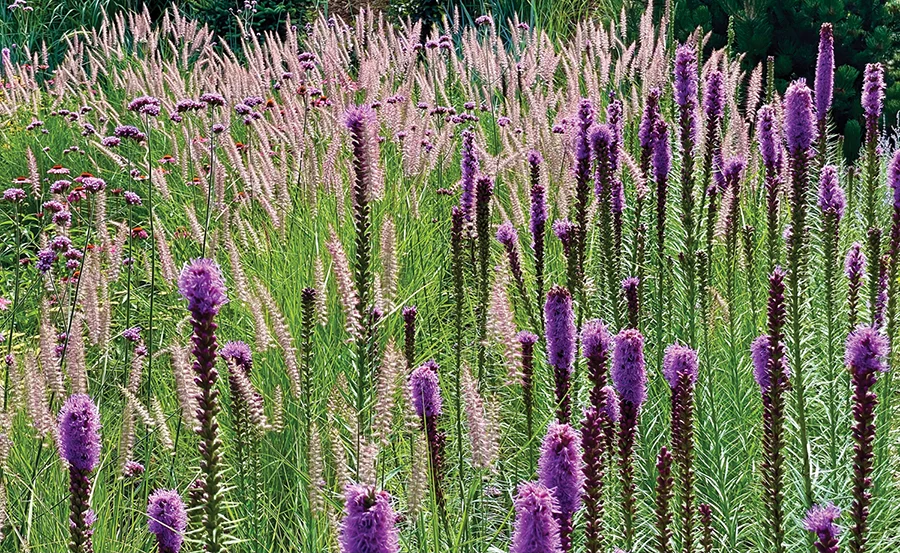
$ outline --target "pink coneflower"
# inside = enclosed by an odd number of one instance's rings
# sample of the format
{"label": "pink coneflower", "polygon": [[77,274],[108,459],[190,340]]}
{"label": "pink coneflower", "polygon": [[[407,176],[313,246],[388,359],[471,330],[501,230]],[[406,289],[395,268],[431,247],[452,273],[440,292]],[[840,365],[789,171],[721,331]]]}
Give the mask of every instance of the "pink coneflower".
{"label": "pink coneflower", "polygon": [[70,169],[66,168],[61,165],[55,165],[47,171],[48,174],[61,175],[70,174]]}

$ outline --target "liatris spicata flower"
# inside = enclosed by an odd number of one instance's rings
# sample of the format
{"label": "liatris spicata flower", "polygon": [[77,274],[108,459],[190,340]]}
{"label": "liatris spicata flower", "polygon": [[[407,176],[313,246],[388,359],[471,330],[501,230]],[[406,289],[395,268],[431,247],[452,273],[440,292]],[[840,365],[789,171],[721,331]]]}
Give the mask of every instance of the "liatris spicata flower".
{"label": "liatris spicata flower", "polygon": [[603,262],[606,268],[606,275],[608,295],[607,301],[611,308],[613,320],[617,321],[619,317],[618,282],[618,253],[613,226],[613,207],[612,203],[613,189],[620,186],[615,176],[618,152],[618,145],[614,138],[614,134],[608,125],[599,125],[592,135],[591,140],[595,161],[595,195],[597,196],[600,225]]}
{"label": "liatris spicata flower", "polygon": [[704,175],[710,175],[713,169],[713,161],[721,152],[721,127],[726,103],[725,82],[725,76],[720,70],[713,70],[708,75],[705,85],[703,101],[703,109],[706,119],[706,148],[704,160]]}
{"label": "liatris spicata flower", "polygon": [[653,155],[655,140],[655,129],[658,123],[661,119],[659,104],[661,93],[658,88],[651,88],[648,93],[639,127],[638,137],[641,150],[640,161],[640,167],[642,175],[645,179],[650,179],[651,159]]}
{"label": "liatris spicata flower", "polygon": [[572,296],[565,287],[555,285],[548,292],[544,308],[548,361],[554,371],[557,408],[557,420],[562,423],[568,422],[570,415],[570,380],[575,355],[576,343],[576,329],[572,304]]}
{"label": "liatris spicata flower", "polygon": [[345,494],[345,517],[341,525],[339,542],[341,553],[396,553],[400,552],[399,533],[396,524],[396,516],[392,508],[390,495],[385,491],[377,491],[373,488],[355,484],[347,486]]}
{"label": "liatris spicata flower", "polygon": [[818,206],[823,215],[822,239],[825,262],[826,353],[827,373],[830,384],[828,407],[830,433],[829,450],[833,467],[837,466],[838,449],[837,436],[838,419],[837,392],[836,387],[838,364],[835,345],[836,337],[836,311],[835,298],[838,270],[838,254],[840,221],[843,215],[846,202],[844,192],[838,182],[837,168],[832,165],[826,165],[821,170],[818,197]]}
{"label": "liatris spicata flower", "polygon": [[783,451],[784,445],[785,393],[788,382],[788,374],[785,362],[783,329],[786,316],[784,289],[785,272],[776,266],[769,278],[769,289],[767,323],[768,329],[767,346],[764,350],[760,341],[754,342],[753,359],[756,377],[762,391],[763,409],[763,460],[761,469],[764,501],[766,505],[772,548],[776,553],[784,553],[784,515],[782,506],[784,495],[784,460]]}
{"label": "liatris spicata flower", "polygon": [[414,410],[425,432],[428,443],[431,468],[431,478],[436,500],[443,509],[443,491],[441,485],[443,470],[443,453],[445,438],[444,433],[438,429],[438,419],[442,412],[442,400],[438,375],[438,365],[433,361],[428,361],[414,370],[409,377],[409,388]]}
{"label": "liatris spicata flower", "polygon": [[833,96],[834,66],[834,45],[833,28],[831,23],[823,23],[820,29],[820,37],[816,70],[815,91],[816,112],[820,134],[824,134],[827,115],[831,107]]}
{"label": "liatris spicata flower", "polygon": [[252,370],[252,352],[245,342],[233,341],[225,344],[218,354],[229,363],[229,387],[231,394],[232,415],[234,419],[236,451],[242,479],[244,475],[244,466],[248,452],[250,427],[249,414],[252,407],[249,403],[257,401],[252,397],[245,397],[243,383],[249,383],[249,376]]}
{"label": "liatris spicata flower", "polygon": [[693,540],[693,483],[694,479],[693,460],[693,427],[694,389],[698,374],[698,359],[696,351],[686,346],[675,344],[666,347],[663,364],[663,374],[672,391],[671,401],[672,411],[671,429],[673,453],[678,470],[678,486],[680,491],[682,524],[681,528],[682,546],[684,550],[691,551]]}
{"label": "liatris spicata flower", "polygon": [[826,505],[814,505],[809,509],[803,522],[806,530],[814,534],[816,538],[814,546],[819,553],[838,553],[838,539],[841,529],[835,522],[840,516],[841,510],[834,505],[830,503]]}
{"label": "liatris spicata flower", "polygon": [[605,323],[598,319],[584,322],[581,335],[582,353],[587,361],[587,367],[588,377],[592,384],[590,394],[591,404],[594,408],[599,408],[603,399],[602,390],[607,382],[608,365],[611,358],[613,340]]}
{"label": "liatris spicata flower", "polygon": [[530,229],[535,259],[535,279],[537,291],[536,295],[539,306],[544,297],[544,251],[547,215],[546,194],[545,188],[541,182],[541,166],[543,159],[539,151],[533,150],[528,153],[531,186],[530,195],[531,199],[530,222]]}
{"label": "liatris spicata flower", "polygon": [[632,547],[634,538],[635,492],[633,457],[640,409],[646,398],[647,377],[643,351],[644,339],[640,332],[635,329],[624,329],[614,339],[613,361],[611,377],[620,398],[619,462],[622,482],[624,529],[625,538],[628,548]]}
{"label": "liatris spicata flower", "polygon": [[539,480],[541,485],[551,490],[555,498],[558,509],[554,514],[559,525],[561,550],[566,553],[571,547],[572,516],[580,508],[583,479],[581,464],[581,443],[579,435],[567,424],[551,422],[542,444],[539,466]]}
{"label": "liatris spicata flower", "polygon": [[789,318],[791,322],[789,346],[794,377],[794,386],[802,462],[802,473],[805,503],[813,504],[810,456],[806,422],[805,386],[803,370],[804,364],[802,312],[804,304],[802,296],[805,280],[807,257],[806,245],[808,232],[806,220],[806,212],[808,200],[808,168],[812,155],[812,146],[816,137],[816,129],[813,112],[811,93],[803,80],[791,83],[785,95],[785,132],[790,163],[791,181],[791,218],[792,238],[789,245]]}
{"label": "liatris spicata flower", "polygon": [[[658,454],[656,463],[657,475],[655,491],[656,539],[656,552],[661,553],[669,553],[671,549],[672,530],[670,526],[672,521],[672,515],[670,507],[670,502],[673,496],[673,479],[671,470],[673,457],[664,445]],[[685,551],[692,551],[688,547]]]}
{"label": "liatris spicata flower", "polygon": [[179,292],[187,300],[193,329],[193,344],[195,381],[198,387],[197,404],[198,434],[200,438],[199,450],[202,459],[205,529],[204,543],[207,551],[213,553],[220,551],[222,544],[221,526],[223,514],[221,510],[222,494],[222,477],[220,469],[222,443],[219,438],[216,418],[220,410],[216,385],[218,373],[215,367],[217,344],[215,333],[217,326],[213,320],[227,300],[225,285],[218,266],[210,259],[196,259],[184,268],[179,279]]}
{"label": "liatris spicata flower", "polygon": [[147,511],[149,531],[156,536],[159,553],[180,553],[183,541],[183,535],[187,525],[187,514],[184,503],[176,490],[157,490],[149,496]]}
{"label": "liatris spicata flower", "polygon": [[578,117],[578,130],[575,140],[575,150],[574,154],[575,198],[571,216],[574,226],[574,242],[572,251],[568,258],[568,272],[569,280],[568,285],[573,296],[579,303],[579,313],[584,302],[583,296],[584,288],[584,267],[590,195],[591,150],[590,145],[590,132],[594,119],[594,109],[589,99],[582,99],[579,106]]}
{"label": "liatris spicata flower", "polygon": [[58,441],[60,456],[69,465],[70,487],[70,535],[69,552],[74,553],[91,553],[93,549],[91,541],[92,525],[96,517],[89,504],[91,489],[90,475],[97,467],[99,463],[101,446],[99,411],[93,401],[85,394],[74,394],[67,399],[59,414],[58,427]]}
{"label": "liatris spicata flower", "polygon": [[640,279],[637,277],[628,277],[622,281],[622,286],[626,302],[628,317],[628,327],[638,329],[640,321]]}
{"label": "liatris spicata flower", "polygon": [[411,305],[409,306],[404,306],[401,313],[404,323],[404,353],[407,370],[411,371],[413,367],[415,358],[415,340],[416,320],[418,311],[416,306]]}
{"label": "liatris spicata flower", "polygon": [[866,142],[869,143],[877,142],[878,123],[878,119],[881,115],[885,93],[884,71],[883,66],[879,63],[870,63],[865,66],[861,103],[864,111],[866,123]]}
{"label": "liatris spicata flower", "polygon": [[768,270],[772,270],[777,265],[780,255],[779,230],[779,194],[781,186],[781,181],[779,168],[781,161],[781,144],[780,131],[775,111],[771,105],[764,105],[759,110],[757,120],[757,134],[759,149],[765,169],[766,217]]}
{"label": "liatris spicata flower", "polygon": [[521,347],[522,369],[522,381],[523,401],[525,410],[526,422],[526,433],[528,438],[529,450],[529,465],[531,470],[533,470],[534,453],[533,434],[533,409],[534,405],[533,394],[534,358],[534,346],[538,339],[537,335],[528,331],[522,331],[517,335],[517,339]]}
{"label": "liatris spicata flower", "polygon": [[852,504],[851,508],[850,551],[854,553],[863,553],[866,549],[868,538],[868,521],[871,493],[874,453],[873,449],[876,431],[874,410],[878,402],[876,393],[872,390],[879,372],[885,372],[889,369],[885,359],[889,352],[888,342],[885,336],[873,327],[861,326],[854,331],[847,337],[845,360],[850,372],[853,391],[853,422],[852,433],[854,441]]}
{"label": "liatris spicata flower", "polygon": [[471,222],[474,218],[476,177],[479,172],[479,163],[475,151],[474,139],[475,135],[472,130],[466,129],[462,134],[461,169],[461,188],[460,207],[463,211],[466,220]]}
{"label": "liatris spicata flower", "polygon": [[478,380],[481,381],[483,377],[486,353],[485,347],[487,335],[487,314],[489,302],[490,286],[488,268],[490,260],[490,239],[489,235],[491,211],[491,202],[494,184],[492,179],[484,174],[477,178],[476,187],[475,224],[477,236],[477,266],[478,284],[477,325],[479,343],[478,350]]}
{"label": "liatris spicata flower", "polygon": [[712,523],[712,510],[710,504],[699,504],[698,509],[700,517],[702,531],[701,540],[700,539],[702,553],[712,553],[713,534]]}
{"label": "liatris spicata flower", "polygon": [[506,249],[509,265],[520,297],[532,322],[536,326],[537,321],[534,318],[534,312],[530,298],[526,290],[524,277],[518,245],[518,234],[511,222],[507,221],[499,226],[496,233],[497,240]]}
{"label": "liatris spicata flower", "polygon": [[514,503],[516,514],[515,526],[510,549],[510,553],[561,553],[559,524],[553,514],[558,508],[554,495],[544,486],[535,482],[527,482],[519,485],[518,492]]}
{"label": "liatris spicata flower", "polygon": [[583,499],[585,506],[585,550],[589,553],[598,553],[602,551],[602,536],[604,517],[603,510],[605,467],[603,421],[601,417],[601,411],[596,407],[592,406],[585,410],[581,428],[581,436],[583,448],[582,459],[583,463],[584,485]]}
{"label": "liatris spicata flower", "polygon": [[865,255],[862,250],[862,245],[855,241],[848,251],[845,259],[844,268],[845,274],[848,280],[848,320],[851,331],[855,328],[859,317],[858,313],[859,293],[862,287],[862,282],[866,275],[866,266],[867,260]]}

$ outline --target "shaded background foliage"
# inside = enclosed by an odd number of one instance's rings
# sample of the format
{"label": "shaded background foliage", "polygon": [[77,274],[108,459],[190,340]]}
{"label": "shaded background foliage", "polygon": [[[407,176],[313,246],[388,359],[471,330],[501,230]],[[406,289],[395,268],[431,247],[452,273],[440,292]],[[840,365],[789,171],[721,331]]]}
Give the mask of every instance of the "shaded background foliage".
{"label": "shaded background foliage", "polygon": [[[819,26],[824,20],[834,23],[836,68],[833,119],[838,129],[846,134],[845,153],[854,158],[859,149],[861,112],[859,97],[865,63],[880,61],[886,65],[888,91],[884,109],[888,123],[896,123],[900,104],[900,0],[654,0],[658,19],[668,9],[674,11],[674,39],[683,40],[698,26],[711,33],[708,48],[719,48],[730,43],[739,52],[745,52],[744,64],[748,70],[772,55],[777,87],[782,92],[793,78],[804,77],[813,82]],[[499,22],[516,16],[558,38],[567,38],[577,21],[589,17],[620,21],[623,13],[631,32],[637,32],[639,18],[646,6],[646,0],[466,0],[459,2],[438,0],[371,0],[364,3],[387,12],[394,18],[435,21],[457,9],[463,22],[471,23],[481,14],[491,14]],[[0,46],[13,49],[27,44],[34,52],[46,41],[50,64],[63,53],[67,40],[102,24],[103,14],[138,8],[143,4],[134,0],[29,0],[32,12],[5,9],[0,12]],[[287,21],[302,26],[318,12],[346,16],[363,5],[359,0],[185,0],[181,7],[185,13],[209,25],[232,49],[238,48],[241,26],[259,33],[281,30]],[[161,14],[171,2],[167,0],[151,0],[145,3],[152,14]]]}

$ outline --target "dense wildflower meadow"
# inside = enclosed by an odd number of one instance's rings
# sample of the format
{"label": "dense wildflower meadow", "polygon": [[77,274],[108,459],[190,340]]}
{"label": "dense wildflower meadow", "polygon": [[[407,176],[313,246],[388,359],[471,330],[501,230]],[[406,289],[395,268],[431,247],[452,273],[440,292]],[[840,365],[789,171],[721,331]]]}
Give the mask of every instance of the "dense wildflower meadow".
{"label": "dense wildflower meadow", "polygon": [[744,71],[740,51],[709,48],[702,28],[681,44],[648,10],[632,43],[622,22],[583,22],[557,42],[524,23],[480,17],[472,27],[451,18],[425,31],[420,24],[394,25],[372,11],[247,38],[235,53],[204,28],[172,11],[154,22],[146,11],[116,16],[95,31],[71,35],[64,60],[50,69],[44,51],[2,50],[0,108],[0,307],[2,410],[0,414],[0,552],[428,552],[887,553],[900,549],[900,385],[889,370],[899,357],[900,145],[883,113],[883,66],[867,65],[862,92],[864,143],[858,161],[849,165],[829,115],[835,85],[832,25],[822,21],[817,67],[782,91],[775,89],[772,60]]}

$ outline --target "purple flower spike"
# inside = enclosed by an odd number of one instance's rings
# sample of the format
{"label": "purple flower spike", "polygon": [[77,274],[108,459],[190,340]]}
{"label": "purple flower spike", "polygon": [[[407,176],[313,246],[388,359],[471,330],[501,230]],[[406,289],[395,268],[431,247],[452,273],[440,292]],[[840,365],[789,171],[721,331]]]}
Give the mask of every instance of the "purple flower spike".
{"label": "purple flower spike", "polygon": [[862,245],[858,242],[854,242],[849,249],[846,257],[844,266],[845,274],[849,280],[860,279],[864,279],[867,261],[862,249]]}
{"label": "purple flower spike", "polygon": [[785,134],[788,148],[792,155],[803,154],[807,153],[816,139],[817,133],[813,112],[812,95],[804,80],[797,80],[790,85],[785,94]]}
{"label": "purple flower spike", "polygon": [[698,359],[697,352],[693,349],[689,347],[677,344],[674,344],[667,347],[665,351],[663,363],[663,374],[672,389],[676,387],[682,375],[687,375],[692,385],[695,383],[698,375]]}
{"label": "purple flower spike", "polygon": [[658,88],[653,88],[649,91],[639,128],[639,141],[642,149],[648,149],[652,148],[655,141],[655,129],[658,121],[661,121],[661,116],[659,110],[659,100],[661,93]]}
{"label": "purple flower spike", "polygon": [[476,177],[479,172],[479,165],[475,150],[474,140],[475,136],[473,131],[467,129],[462,134],[463,143],[461,157],[461,182],[462,194],[460,198],[460,206],[463,210],[466,216],[467,220],[472,220],[474,216],[475,192]]}
{"label": "purple flower spike", "polygon": [[803,521],[805,529],[818,535],[828,534],[834,537],[840,534],[840,529],[834,522],[841,516],[841,509],[830,503],[825,505],[814,505],[808,511],[806,516]]}
{"label": "purple flower spike", "polygon": [[559,370],[570,371],[574,360],[575,348],[575,336],[576,332],[572,304],[572,298],[568,290],[564,287],[556,285],[548,291],[545,307],[545,315],[548,361],[553,367]]}
{"label": "purple flower spike", "polygon": [[885,87],[883,66],[879,63],[867,64],[865,69],[862,96],[862,106],[865,112],[867,121],[872,120],[876,120],[881,114],[883,102],[885,94]]}
{"label": "purple flower spike", "polygon": [[188,310],[198,319],[211,317],[217,314],[221,306],[227,302],[226,290],[224,281],[218,265],[213,260],[200,258],[193,261],[184,268],[179,279],[179,290],[181,294],[188,302]]}
{"label": "purple flower spike", "polygon": [[516,229],[515,229],[510,221],[499,225],[496,235],[496,240],[506,247],[512,247],[518,243],[518,237]]}
{"label": "purple flower spike", "polygon": [[391,506],[391,496],[385,491],[377,491],[373,488],[359,485],[349,485],[346,490],[345,518],[341,526],[340,543],[342,553],[398,553],[400,549],[399,540],[399,533],[396,527],[396,516]]}
{"label": "purple flower spike", "polygon": [[892,191],[892,200],[894,210],[900,210],[900,149],[898,149],[894,155],[888,169],[888,184]]}
{"label": "purple flower spike", "polygon": [[[754,378],[757,384],[763,392],[767,391],[771,386],[771,376],[768,365],[770,357],[769,341],[769,336],[764,334],[756,338],[751,345],[751,358],[754,369]],[[785,377],[789,378],[791,374],[787,359],[783,357],[781,361],[783,368]]]}
{"label": "purple flower spike", "polygon": [[590,360],[599,360],[608,358],[612,349],[613,339],[606,325],[600,319],[596,319],[585,322],[582,329],[582,350],[584,357]]}
{"label": "purple flower spike", "polygon": [[779,156],[779,132],[777,126],[777,121],[775,111],[771,105],[763,105],[758,112],[758,135],[759,149],[765,166],[771,170],[778,164]]}
{"label": "purple flower spike", "polygon": [[620,418],[619,399],[616,392],[612,386],[605,386],[601,391],[604,401],[602,410],[605,416],[613,423],[617,423]]}
{"label": "purple flower spike", "polygon": [[422,364],[412,372],[409,378],[409,384],[414,407],[419,418],[430,418],[439,416],[442,411],[442,401],[438,376],[436,369],[437,364],[431,361]]}
{"label": "purple flower spike", "polygon": [[697,59],[695,47],[691,42],[677,47],[675,55],[674,84],[675,98],[676,105],[683,107],[688,106],[692,107],[695,103],[698,90],[697,75]]}
{"label": "purple flower spike", "polygon": [[720,70],[714,70],[708,74],[704,96],[703,108],[708,118],[715,119],[719,119],[724,116],[724,112],[726,100],[725,95],[725,76]]}
{"label": "purple flower spike", "polygon": [[550,490],[538,483],[532,482],[521,483],[515,501],[516,520],[510,553],[560,553],[560,546],[559,526],[553,514],[558,508]]}
{"label": "purple flower spike", "polygon": [[59,451],[62,458],[74,469],[84,472],[92,472],[99,463],[101,446],[100,427],[101,429],[99,410],[87,394],[74,394],[67,399],[59,414]]}
{"label": "purple flower spike", "polygon": [[853,374],[865,375],[877,372],[886,372],[888,368],[885,359],[889,351],[887,338],[876,329],[868,326],[861,326],[848,336],[846,345],[845,362]]}
{"label": "purple flower spike", "polygon": [[637,329],[624,329],[614,338],[613,363],[611,374],[614,385],[621,399],[631,403],[638,408],[642,405],[646,398],[647,377],[643,351],[644,345],[644,337]]}
{"label": "purple flower spike", "polygon": [[835,216],[839,221],[843,215],[846,201],[843,189],[839,186],[837,168],[832,165],[826,165],[822,170],[820,176],[820,184],[818,194],[818,207],[825,213]]}
{"label": "purple flower spike", "polygon": [[159,553],[180,553],[183,541],[183,535],[187,525],[187,514],[185,506],[180,496],[176,490],[158,490],[150,494],[147,511],[149,531],[156,535]]}
{"label": "purple flower spike", "polygon": [[559,524],[561,548],[564,552],[571,548],[570,538],[572,527],[572,517],[581,505],[583,480],[581,450],[581,441],[578,433],[567,424],[550,423],[542,445],[539,463],[539,483],[551,491],[557,502],[558,510],[554,514]]}
{"label": "purple flower spike", "polygon": [[833,28],[831,23],[823,23],[820,30],[820,36],[816,74],[815,89],[815,96],[817,117],[819,121],[824,121],[832,104],[834,73],[834,45]]}
{"label": "purple flower spike", "polygon": [[252,366],[252,353],[249,346],[244,341],[230,341],[225,344],[219,352],[220,356],[235,363],[239,367],[249,374]]}
{"label": "purple flower spike", "polygon": [[540,483],[552,491],[559,507],[559,512],[565,516],[570,516],[579,508],[581,501],[581,485],[582,479],[580,450],[581,446],[579,434],[570,425],[551,422],[542,444],[541,455],[539,462]]}

